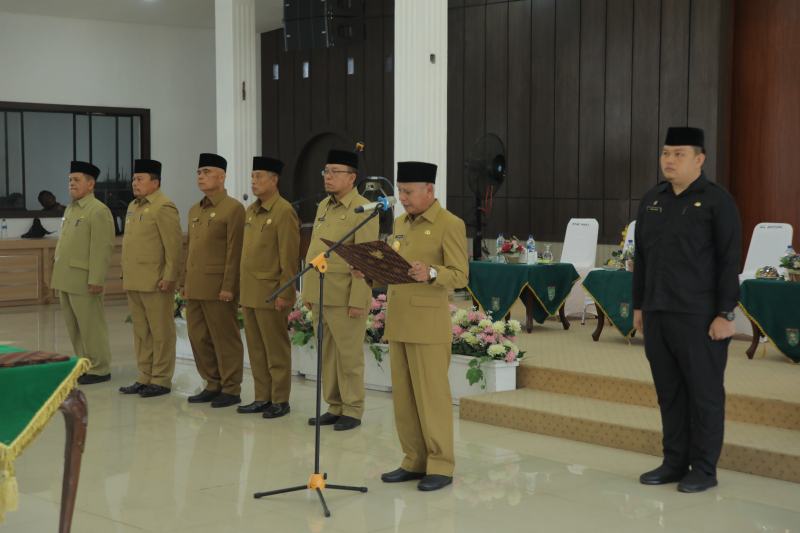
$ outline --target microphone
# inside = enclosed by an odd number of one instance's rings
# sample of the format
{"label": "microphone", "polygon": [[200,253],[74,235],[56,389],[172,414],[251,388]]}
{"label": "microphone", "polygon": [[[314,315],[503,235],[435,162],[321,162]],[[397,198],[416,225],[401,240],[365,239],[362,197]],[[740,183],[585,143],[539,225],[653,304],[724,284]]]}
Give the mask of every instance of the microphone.
{"label": "microphone", "polygon": [[376,202],[369,203],[356,207],[354,210],[355,213],[362,213],[377,210],[387,211],[396,204],[396,198],[391,196],[388,197],[380,196]]}

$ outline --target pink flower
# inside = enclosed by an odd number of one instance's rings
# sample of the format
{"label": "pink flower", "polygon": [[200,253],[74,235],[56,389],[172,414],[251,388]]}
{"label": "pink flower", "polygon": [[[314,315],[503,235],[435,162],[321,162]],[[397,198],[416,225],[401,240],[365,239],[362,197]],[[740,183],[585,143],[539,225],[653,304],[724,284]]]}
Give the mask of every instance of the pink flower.
{"label": "pink flower", "polygon": [[455,312],[458,308],[455,305],[451,304],[449,306],[449,310],[451,314]]}
{"label": "pink flower", "polygon": [[380,294],[377,296],[377,300],[382,301],[380,302],[384,302],[388,299],[387,298],[386,294]]}
{"label": "pink flower", "polygon": [[477,311],[470,311],[467,316],[469,321],[472,322],[477,322],[481,320],[480,315]]}
{"label": "pink flower", "polygon": [[300,319],[302,315],[300,310],[293,310],[288,316],[288,321],[295,321]]}
{"label": "pink flower", "polygon": [[383,328],[383,322],[379,320],[374,320],[372,325],[372,329],[376,329],[377,330]]}
{"label": "pink flower", "polygon": [[461,327],[457,325],[456,325],[452,327],[452,332],[454,336],[459,336],[464,333],[465,330]]}
{"label": "pink flower", "polygon": [[484,328],[484,333],[488,335],[494,334],[494,330],[491,326]]}
{"label": "pink flower", "polygon": [[373,299],[370,309],[373,311],[381,310],[382,304],[379,300],[375,299]]}
{"label": "pink flower", "polygon": [[505,361],[509,363],[516,361],[517,353],[513,351],[509,351],[506,355],[505,357]]}
{"label": "pink flower", "polygon": [[386,312],[382,311],[375,315],[375,319],[378,320],[385,320],[386,316]]}

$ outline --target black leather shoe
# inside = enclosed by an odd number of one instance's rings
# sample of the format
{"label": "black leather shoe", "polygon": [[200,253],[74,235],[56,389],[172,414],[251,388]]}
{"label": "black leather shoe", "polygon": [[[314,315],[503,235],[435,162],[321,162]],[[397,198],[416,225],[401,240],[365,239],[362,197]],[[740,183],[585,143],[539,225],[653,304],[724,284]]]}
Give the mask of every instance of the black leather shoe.
{"label": "black leather shoe", "polygon": [[265,409],[262,415],[263,418],[268,419],[278,418],[289,414],[290,410],[290,406],[288,402],[283,402],[279,403],[272,403],[269,407]]}
{"label": "black leather shoe", "polygon": [[133,394],[138,394],[146,385],[135,381],[132,385],[124,386],[118,389],[120,393],[128,395]]}
{"label": "black leather shoe", "polygon": [[[329,413],[326,412],[320,416],[319,421],[320,425],[323,426],[329,425],[333,425],[339,420],[340,416]],[[308,425],[314,426],[316,421],[316,417],[308,418]]]}
{"label": "black leather shoe", "polygon": [[433,491],[438,490],[452,483],[452,477],[448,476],[431,474],[432,475],[425,475],[419,483],[418,486],[418,490],[423,491]]}
{"label": "black leather shoe", "polygon": [[241,405],[237,407],[237,412],[243,414],[261,413],[272,404],[268,401],[255,401],[251,403],[246,405]]}
{"label": "black leather shoe", "polygon": [[139,395],[144,398],[155,397],[165,395],[170,393],[171,389],[167,387],[162,386],[153,384],[150,384],[145,386],[140,390]]}
{"label": "black leather shoe", "polygon": [[685,493],[696,493],[705,491],[718,485],[716,477],[708,474],[700,470],[695,470],[693,469],[682,479],[678,485],[678,491]]}
{"label": "black leather shoe", "polygon": [[395,483],[421,479],[425,477],[425,473],[410,472],[401,468],[399,468],[393,471],[385,473],[381,475],[381,481],[388,483]]}
{"label": "black leather shoe", "polygon": [[684,478],[687,472],[687,469],[677,469],[663,464],[655,469],[641,474],[639,479],[641,484],[650,485],[659,485],[677,482]]}
{"label": "black leather shoe", "polygon": [[110,381],[111,377],[110,373],[105,375],[89,374],[87,373],[82,375],[77,379],[78,383],[82,385],[86,385],[100,383]]}
{"label": "black leather shoe", "polygon": [[361,420],[349,416],[341,415],[334,426],[334,431],[344,431],[353,429],[361,425]]}
{"label": "black leather shoe", "polygon": [[188,403],[206,403],[210,402],[222,393],[219,391],[215,391],[203,390],[198,394],[188,397]]}
{"label": "black leather shoe", "polygon": [[224,393],[220,393],[211,403],[211,408],[221,408],[231,406],[236,404],[241,403],[241,399],[239,395],[235,395]]}

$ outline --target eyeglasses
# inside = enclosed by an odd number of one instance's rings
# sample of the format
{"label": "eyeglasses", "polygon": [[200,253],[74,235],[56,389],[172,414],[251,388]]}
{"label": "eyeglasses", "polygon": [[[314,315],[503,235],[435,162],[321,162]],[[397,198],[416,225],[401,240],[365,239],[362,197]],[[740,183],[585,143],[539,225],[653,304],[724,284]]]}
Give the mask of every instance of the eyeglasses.
{"label": "eyeglasses", "polygon": [[328,168],[321,170],[320,174],[324,177],[324,176],[329,175],[340,173],[352,173],[351,171],[347,170],[335,170],[327,169]]}

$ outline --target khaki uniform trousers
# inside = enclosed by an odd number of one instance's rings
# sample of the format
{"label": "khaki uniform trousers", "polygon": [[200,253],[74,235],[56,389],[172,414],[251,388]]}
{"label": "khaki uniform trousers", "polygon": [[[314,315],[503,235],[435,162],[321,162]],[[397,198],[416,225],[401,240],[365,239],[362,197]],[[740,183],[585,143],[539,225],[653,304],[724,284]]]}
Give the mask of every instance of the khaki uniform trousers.
{"label": "khaki uniform trousers", "polygon": [[237,315],[238,304],[234,302],[226,302],[215,300],[187,300],[186,306],[187,314],[187,329],[198,372],[207,383],[206,389],[210,391],[221,391],[233,395],[240,395],[243,375],[243,348]]}
{"label": "khaki uniform trousers", "polygon": [[453,409],[448,374],[451,355],[451,344],[421,344],[390,342],[389,347],[391,360],[392,392],[397,433],[405,456],[400,467],[411,472],[452,476],[454,467]]}
{"label": "khaki uniform trousers", "polygon": [[155,292],[127,291],[127,298],[133,324],[134,336],[134,344],[137,360],[138,373],[137,382],[144,384],[152,384],[170,388],[175,366],[176,352],[176,331],[174,319],[174,295],[170,292]]}
{"label": "khaki uniform trousers", "polygon": [[[361,420],[363,413],[365,393],[364,384],[364,340],[366,328],[366,315],[356,318],[349,318],[347,306],[329,306],[324,306],[323,321],[324,330],[322,371],[323,397],[329,405],[328,412],[334,415],[343,415]],[[317,329],[319,306],[313,304],[315,334]]]}
{"label": "khaki uniform trousers", "polygon": [[104,313],[103,294],[88,294],[84,295],[68,293],[60,291],[60,303],[67,330],[76,356],[88,358],[92,365],[88,373],[98,375],[109,374],[111,353],[109,341],[107,324]]}
{"label": "khaki uniform trousers", "polygon": [[244,325],[255,392],[255,401],[269,401],[275,403],[288,402],[291,388],[291,346],[288,334],[288,316],[290,309],[279,311],[272,309],[258,309],[243,307]]}

